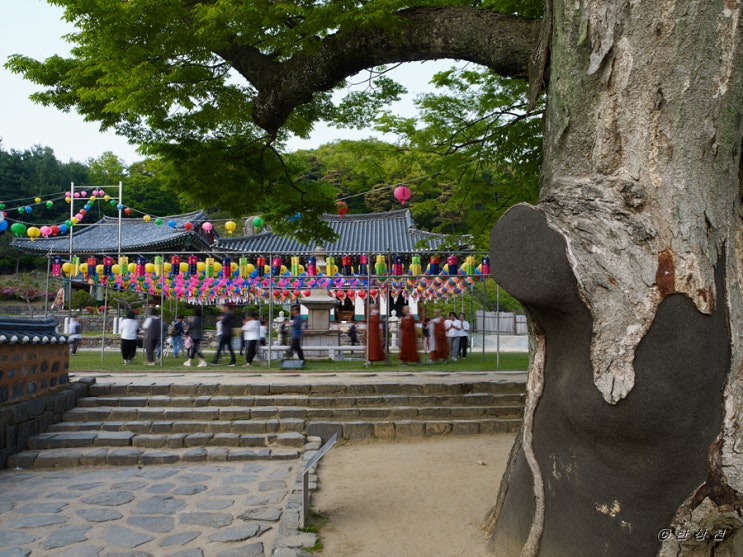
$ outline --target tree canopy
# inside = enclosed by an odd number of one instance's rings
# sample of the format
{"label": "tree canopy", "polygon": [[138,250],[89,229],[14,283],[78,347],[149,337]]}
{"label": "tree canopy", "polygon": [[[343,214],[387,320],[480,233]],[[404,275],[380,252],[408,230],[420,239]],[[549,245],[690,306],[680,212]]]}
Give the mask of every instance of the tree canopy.
{"label": "tree canopy", "polygon": [[[467,183],[518,182],[524,159],[531,175],[519,185],[530,190],[525,198],[533,198],[536,186],[538,118],[526,118],[524,81],[540,30],[541,1],[392,1],[280,3],[244,0],[111,2],[72,0],[49,0],[65,9],[65,17],[78,28],[66,38],[72,43],[71,57],[53,56],[41,62],[18,54],[11,57],[6,65],[42,87],[33,99],[66,110],[75,110],[142,145],[143,151],[172,163],[165,184],[205,204],[228,207],[234,216],[262,212],[275,228],[307,239],[331,234],[315,216],[332,210],[338,191],[324,182],[303,180],[307,163],[283,156],[284,142],[292,134],[306,138],[316,122],[323,120],[339,125],[363,127],[378,119],[381,128],[399,134],[401,146],[427,146],[432,153],[449,155],[448,167],[460,168],[445,179],[458,199],[482,204]],[[386,105],[405,91],[384,72],[389,64],[447,58],[477,63],[464,72],[445,72],[436,79],[449,93],[421,99],[424,126],[383,113]],[[366,68],[371,73],[367,88],[350,92],[342,102],[334,105],[332,94],[347,78]],[[499,162],[486,171],[481,162],[490,163],[497,148]],[[510,147],[528,135],[532,140],[509,153]],[[496,78],[496,74],[519,79],[515,82]],[[498,202],[512,198],[514,191],[508,192]],[[300,213],[301,219],[285,218]]]}

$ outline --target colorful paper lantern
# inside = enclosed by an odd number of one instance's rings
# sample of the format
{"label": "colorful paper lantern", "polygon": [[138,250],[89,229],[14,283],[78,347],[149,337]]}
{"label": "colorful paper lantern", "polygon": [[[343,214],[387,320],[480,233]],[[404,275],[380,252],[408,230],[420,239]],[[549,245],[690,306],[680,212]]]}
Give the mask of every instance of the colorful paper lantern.
{"label": "colorful paper lantern", "polygon": [[21,237],[25,234],[27,229],[25,225],[17,222],[13,224],[10,228],[11,232],[17,237]]}
{"label": "colorful paper lantern", "polygon": [[399,202],[400,200],[401,205],[405,205],[407,201],[411,195],[410,189],[404,186],[398,186],[394,191],[394,196]]}
{"label": "colorful paper lantern", "polygon": [[227,221],[225,224],[225,228],[228,234],[230,235],[233,233],[236,228],[236,223],[233,221]]}
{"label": "colorful paper lantern", "polygon": [[204,231],[209,232],[213,229],[213,225],[209,222],[203,222],[201,226]]}
{"label": "colorful paper lantern", "polygon": [[343,201],[337,201],[336,204],[338,212],[342,219],[344,217],[348,210],[347,204]]}
{"label": "colorful paper lantern", "polygon": [[41,235],[40,229],[38,227],[32,226],[27,229],[26,233],[31,240],[32,241],[33,241]]}

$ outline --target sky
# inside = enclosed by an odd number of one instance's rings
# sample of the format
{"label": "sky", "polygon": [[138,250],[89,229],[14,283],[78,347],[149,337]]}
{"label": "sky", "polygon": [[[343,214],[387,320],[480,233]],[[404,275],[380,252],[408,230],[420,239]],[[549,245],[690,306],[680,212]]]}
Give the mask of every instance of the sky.
{"label": "sky", "polygon": [[[4,150],[26,150],[38,145],[51,147],[59,160],[66,162],[72,160],[82,162],[96,158],[109,150],[129,164],[143,158],[127,140],[110,131],[101,133],[97,122],[86,122],[75,112],[65,113],[53,107],[46,107],[33,103],[28,97],[38,88],[3,67],[9,55],[18,53],[40,59],[44,59],[55,54],[64,55],[69,54],[69,46],[61,37],[73,30],[72,26],[61,19],[63,9],[47,4],[46,0],[0,0],[0,144]],[[427,83],[434,72],[450,66],[452,61],[437,62],[406,64],[390,75],[401,82],[409,91],[409,96],[393,107],[397,113],[413,115],[413,96],[431,88]],[[311,148],[340,139],[363,139],[372,136],[371,131],[341,130],[318,125],[309,140],[292,139],[288,145],[289,150]],[[375,134],[375,137],[390,140],[393,138]]]}

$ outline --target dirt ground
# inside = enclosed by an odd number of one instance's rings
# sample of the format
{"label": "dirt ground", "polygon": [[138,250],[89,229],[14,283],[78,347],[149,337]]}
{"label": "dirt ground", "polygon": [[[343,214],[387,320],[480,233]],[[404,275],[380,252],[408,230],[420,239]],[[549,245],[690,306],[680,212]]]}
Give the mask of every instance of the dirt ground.
{"label": "dirt ground", "polygon": [[495,502],[500,482],[514,438],[514,433],[476,436],[432,438],[423,440],[350,442],[333,447],[319,464],[319,489],[312,496],[313,508],[328,516],[328,523],[319,531],[324,548],[319,554],[325,557],[418,557],[426,555],[441,557],[493,557],[485,551],[485,538],[479,526]]}

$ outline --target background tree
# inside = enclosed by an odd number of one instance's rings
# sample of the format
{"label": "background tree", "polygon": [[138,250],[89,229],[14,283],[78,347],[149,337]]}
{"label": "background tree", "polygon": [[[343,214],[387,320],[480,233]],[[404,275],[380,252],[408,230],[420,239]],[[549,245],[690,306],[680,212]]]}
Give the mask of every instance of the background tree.
{"label": "background tree", "polygon": [[[531,17],[542,7],[534,2],[395,1],[272,3],[245,1],[92,3],[87,0],[56,0],[79,27],[72,59],[54,58],[41,62],[15,56],[9,65],[46,88],[36,99],[66,109],[72,107],[144,144],[146,151],[186,162],[211,149],[215,155],[199,163],[217,162],[223,185],[277,206],[274,217],[292,215],[304,203],[303,216],[329,210],[332,190],[299,188],[278,150],[287,133],[306,134],[316,119],[338,117],[327,92],[357,71],[398,62],[450,58],[474,62],[502,76],[531,80],[530,106],[535,106],[541,87],[547,87],[539,202],[510,209],[491,236],[494,276],[522,302],[530,317],[533,345],[525,419],[490,522],[497,555],[733,555],[731,534],[742,525],[743,461],[739,453],[742,408],[743,248],[740,178],[743,120],[738,116],[743,95],[741,0],[638,2],[628,0],[546,1],[542,19]],[[681,531],[713,532],[725,527],[724,541],[702,536],[682,540]],[[284,226],[311,235],[311,221]],[[226,79],[232,70],[244,78],[243,83]],[[506,174],[504,165],[495,175],[495,185]]]}

